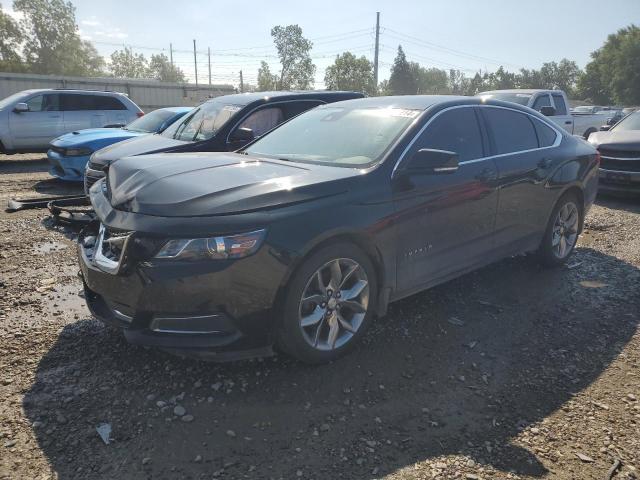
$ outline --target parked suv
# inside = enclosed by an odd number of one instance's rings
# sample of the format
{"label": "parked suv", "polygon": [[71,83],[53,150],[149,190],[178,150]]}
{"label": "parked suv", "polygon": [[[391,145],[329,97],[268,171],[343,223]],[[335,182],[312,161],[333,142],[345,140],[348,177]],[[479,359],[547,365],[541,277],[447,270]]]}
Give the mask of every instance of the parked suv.
{"label": "parked suv", "polygon": [[114,161],[127,156],[163,152],[185,152],[234,151],[244,146],[252,140],[261,136],[283,122],[305,111],[320,105],[363,97],[362,93],[339,91],[320,91],[276,92],[260,92],[222,96],[209,100],[196,108],[182,120],[176,122],[160,134],[144,136],[125,141],[105,148],[93,154],[87,166],[85,181],[85,189],[87,193],[92,184],[104,176],[105,169]]}
{"label": "parked suv", "polygon": [[124,94],[114,92],[57,89],[43,89],[39,90],[26,90],[12,95],[0,101],[0,153],[20,153],[46,151],[50,142],[55,138],[65,133],[76,130],[109,126],[122,126],[145,114],[137,105]]}

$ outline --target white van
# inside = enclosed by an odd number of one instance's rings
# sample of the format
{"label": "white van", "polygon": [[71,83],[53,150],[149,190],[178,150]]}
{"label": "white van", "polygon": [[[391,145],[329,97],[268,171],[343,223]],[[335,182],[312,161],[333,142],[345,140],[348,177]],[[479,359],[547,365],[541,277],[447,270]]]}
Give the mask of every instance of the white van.
{"label": "white van", "polygon": [[28,90],[16,93],[0,101],[0,153],[19,153],[46,151],[51,140],[63,134],[80,129],[105,127],[106,126],[122,126],[145,114],[137,105],[124,94],[115,92],[58,89],[45,89],[43,90]]}

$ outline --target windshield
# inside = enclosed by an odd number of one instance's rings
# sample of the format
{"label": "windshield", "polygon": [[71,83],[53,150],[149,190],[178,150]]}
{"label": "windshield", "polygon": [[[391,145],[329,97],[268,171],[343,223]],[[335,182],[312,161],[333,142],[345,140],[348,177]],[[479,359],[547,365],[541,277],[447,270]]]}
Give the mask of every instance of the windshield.
{"label": "windshield", "polygon": [[130,131],[137,132],[151,133],[159,131],[166,121],[173,117],[176,113],[172,111],[163,109],[159,109],[151,112],[135,120],[127,125],[125,129]]}
{"label": "windshield", "polygon": [[640,112],[635,112],[628,115],[615,125],[611,130],[620,131],[640,130]]}
{"label": "windshield", "polygon": [[0,109],[1,109],[19,100],[25,96],[24,92],[19,92],[5,98],[1,100],[0,101]]}
{"label": "windshield", "polygon": [[174,123],[171,127],[166,129],[162,135],[167,137],[190,142],[197,141],[207,140],[213,137],[225,124],[232,116],[242,108],[242,105],[231,105],[218,101],[207,101],[183,120]]}
{"label": "windshield", "polygon": [[484,99],[492,99],[509,102],[515,103],[526,106],[531,98],[532,94],[523,93],[503,92],[499,93],[489,92],[477,94]]}
{"label": "windshield", "polygon": [[309,111],[291,120],[255,142],[244,150],[247,154],[287,160],[352,167],[356,166],[361,167],[378,162],[393,143],[421,111],[396,108],[351,108],[332,106],[322,106]]}

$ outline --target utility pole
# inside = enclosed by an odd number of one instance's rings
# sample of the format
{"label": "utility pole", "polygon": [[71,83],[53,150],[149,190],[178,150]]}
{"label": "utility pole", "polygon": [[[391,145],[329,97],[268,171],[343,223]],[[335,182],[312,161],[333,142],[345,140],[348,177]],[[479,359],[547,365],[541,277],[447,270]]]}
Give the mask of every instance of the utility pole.
{"label": "utility pole", "polygon": [[173,50],[171,42],[170,44],[170,62],[173,68],[174,65],[173,62]]}
{"label": "utility pole", "polygon": [[242,70],[240,70],[240,92],[243,93],[244,93],[243,75]]}
{"label": "utility pole", "polygon": [[196,88],[198,85],[198,77],[197,66],[196,47],[196,41],[194,38],[193,43],[194,60],[195,76],[195,80]]}
{"label": "utility pole", "polygon": [[380,22],[380,12],[376,12],[376,29],[375,42],[374,65],[374,77],[375,89],[377,92],[378,84],[378,76],[379,54],[379,44]]}
{"label": "utility pole", "polygon": [[211,56],[210,47],[208,47],[208,73],[209,85],[211,85]]}

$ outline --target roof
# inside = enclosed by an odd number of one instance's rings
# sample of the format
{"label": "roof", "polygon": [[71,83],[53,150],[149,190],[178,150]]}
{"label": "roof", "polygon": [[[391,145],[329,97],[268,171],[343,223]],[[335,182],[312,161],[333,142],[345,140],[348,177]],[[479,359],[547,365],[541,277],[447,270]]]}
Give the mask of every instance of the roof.
{"label": "roof", "polygon": [[218,101],[222,100],[226,103],[244,105],[257,101],[266,101],[276,97],[280,100],[295,99],[312,99],[327,100],[331,102],[355,98],[359,98],[364,95],[358,92],[342,91],[310,90],[312,91],[266,91],[226,95],[213,98],[208,101]]}
{"label": "roof", "polygon": [[340,104],[348,105],[355,108],[398,108],[423,110],[428,108],[433,105],[443,103],[456,101],[473,104],[479,104],[481,99],[472,97],[451,95],[407,95],[403,96],[388,96],[361,98],[340,102]]}
{"label": "roof", "polygon": [[512,93],[516,94],[519,93],[524,94],[547,93],[562,93],[562,90],[552,89],[504,89],[500,90],[494,90],[481,92],[476,95],[483,95],[499,93]]}
{"label": "roof", "polygon": [[30,89],[21,91],[16,93],[28,94],[39,93],[53,92],[76,93],[106,94],[111,95],[115,94],[122,95],[126,96],[126,93],[122,92],[103,90],[76,89],[55,88],[48,88],[44,89]]}

